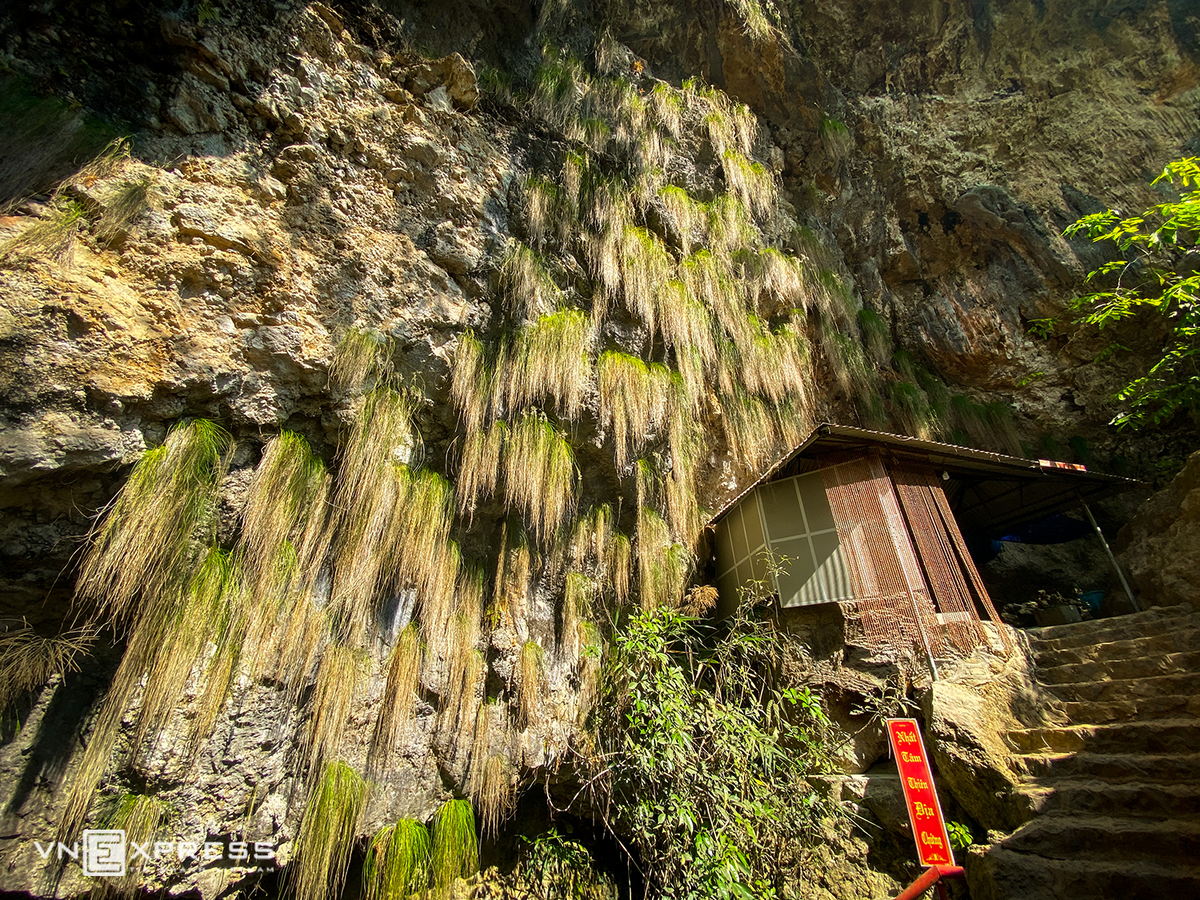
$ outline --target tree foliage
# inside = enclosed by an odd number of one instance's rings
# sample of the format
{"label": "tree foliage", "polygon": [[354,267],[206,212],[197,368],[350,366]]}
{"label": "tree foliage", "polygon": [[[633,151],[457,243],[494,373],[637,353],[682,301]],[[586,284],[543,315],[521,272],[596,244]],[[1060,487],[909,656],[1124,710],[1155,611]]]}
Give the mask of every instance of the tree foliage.
{"label": "tree foliage", "polygon": [[630,838],[654,894],[667,898],[771,898],[790,895],[786,886],[798,883],[805,850],[819,841],[825,819],[838,813],[837,805],[819,792],[807,779],[830,770],[841,737],[809,690],[782,686],[775,676],[783,639],[763,613],[762,591],[750,591],[718,641],[710,624],[666,605],[639,612],[615,638],[607,662],[606,697],[598,712],[602,780],[609,793],[609,823],[615,832]]}
{"label": "tree foliage", "polygon": [[[1147,372],[1126,384],[1115,396],[1123,407],[1111,424],[1136,428],[1165,422],[1180,410],[1195,411],[1200,400],[1200,263],[1196,247],[1200,234],[1200,158],[1192,157],[1169,163],[1154,183],[1167,182],[1181,190],[1180,200],[1156,205],[1137,216],[1123,217],[1113,209],[1083,217],[1065,230],[1068,236],[1086,232],[1094,241],[1113,241],[1123,257],[1106,263],[1088,274],[1088,282],[1107,283],[1113,286],[1076,298],[1075,307],[1083,314],[1081,321],[1103,329],[1144,311],[1156,311],[1166,320],[1168,335],[1160,355]],[[1113,343],[1108,351],[1125,348]]]}

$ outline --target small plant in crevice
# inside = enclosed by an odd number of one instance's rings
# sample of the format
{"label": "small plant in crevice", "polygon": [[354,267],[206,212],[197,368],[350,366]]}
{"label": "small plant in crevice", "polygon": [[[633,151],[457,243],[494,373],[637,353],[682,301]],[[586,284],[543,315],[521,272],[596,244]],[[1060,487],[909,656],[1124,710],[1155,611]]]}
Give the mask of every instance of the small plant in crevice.
{"label": "small plant in crevice", "polygon": [[73,260],[76,241],[89,222],[83,207],[76,201],[61,198],[56,200],[46,215],[17,235],[0,244],[0,262],[7,262],[18,259],[49,259],[61,265],[69,265]]}
{"label": "small plant in crevice", "polygon": [[4,712],[18,697],[47,683],[51,677],[80,671],[79,657],[87,653],[96,640],[97,632],[95,627],[84,625],[50,636],[41,635],[25,621],[0,624],[0,713]]}
{"label": "small plant in crevice", "polygon": [[305,805],[296,842],[297,859],[286,868],[283,893],[298,900],[332,900],[340,895],[345,881],[358,827],[369,793],[367,782],[347,763],[337,760],[324,765]]}
{"label": "small plant in crevice", "polygon": [[429,886],[431,867],[431,840],[427,827],[413,819],[401,819],[393,824],[386,825],[374,834],[368,845],[362,869],[363,900],[401,900],[425,890]]}

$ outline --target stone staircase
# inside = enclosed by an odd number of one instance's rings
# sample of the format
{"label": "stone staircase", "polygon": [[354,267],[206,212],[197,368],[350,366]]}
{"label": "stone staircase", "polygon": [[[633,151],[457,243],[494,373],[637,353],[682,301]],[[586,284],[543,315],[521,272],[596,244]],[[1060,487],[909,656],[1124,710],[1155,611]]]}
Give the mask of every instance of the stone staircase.
{"label": "stone staircase", "polygon": [[1200,614],[1185,605],[1107,619],[1029,630],[1040,689],[1057,702],[1059,724],[1015,730],[1006,735],[1023,782],[1018,789],[1030,819],[994,844],[983,855],[994,900],[1033,900],[1064,897],[1072,900],[1200,898]]}

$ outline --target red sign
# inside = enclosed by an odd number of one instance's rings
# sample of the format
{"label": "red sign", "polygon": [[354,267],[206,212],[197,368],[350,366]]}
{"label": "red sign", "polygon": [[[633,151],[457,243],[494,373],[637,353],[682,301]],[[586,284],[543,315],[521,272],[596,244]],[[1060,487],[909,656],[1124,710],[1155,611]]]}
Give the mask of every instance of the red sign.
{"label": "red sign", "polygon": [[888,719],[887,725],[892,748],[897,762],[907,806],[921,864],[925,866],[951,866],[955,865],[949,840],[917,722],[912,719]]}

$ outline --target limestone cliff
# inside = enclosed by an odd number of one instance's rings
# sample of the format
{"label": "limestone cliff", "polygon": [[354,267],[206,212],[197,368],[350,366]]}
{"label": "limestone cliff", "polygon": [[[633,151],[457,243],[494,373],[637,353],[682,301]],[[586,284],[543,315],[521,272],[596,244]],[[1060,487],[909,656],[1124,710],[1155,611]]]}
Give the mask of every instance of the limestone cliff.
{"label": "limestone cliff", "polygon": [[[824,419],[938,435],[1035,455],[1119,461],[1137,476],[1152,458],[1179,454],[1193,436],[1190,423],[1133,441],[1107,430],[1112,395],[1138,357],[1095,363],[1099,337],[1064,323],[1043,339],[1032,323],[1063,315],[1099,251],[1059,236],[1077,216],[1112,204],[1139,210],[1157,197],[1149,183],[1167,160],[1200,151],[1200,23],[1188,3],[1049,0],[780,3],[773,32],[752,38],[732,3],[323,3],[47,3],[3,13],[0,29],[4,129],[0,292],[0,619],[53,636],[74,625],[72,598],[86,533],[140,459],[182,421],[214,420],[235,439],[215,500],[216,544],[235,548],[265,443],[283,431],[298,434],[333,473],[360,432],[367,383],[330,374],[348,337],[369,335],[411,400],[412,441],[388,449],[392,461],[462,482],[470,413],[454,385],[469,333],[503,340],[520,325],[504,307],[515,241],[557,261],[549,291],[596,324],[586,356],[682,363],[669,331],[629,300],[629,271],[614,276],[571,242],[596,223],[536,231],[537,186],[563,179],[563,160],[592,153],[609,175],[627,155],[658,154],[663,184],[704,205],[743,190],[756,254],[793,260],[803,304],[761,275],[761,342],[794,341],[807,396],[790,407],[752,367],[758,405],[721,405],[734,387],[696,387],[687,454],[661,412],[627,437],[588,368],[576,403],[548,388],[537,399],[575,460],[572,503],[580,513],[608,505],[609,527],[647,545],[650,525],[669,524],[662,548],[694,544],[702,519],[810,423]],[[133,761],[134,722],[125,720],[100,795],[152,792],[169,803],[178,834],[251,836],[291,852],[305,799],[306,709],[318,677],[305,668],[294,685],[243,675],[193,761],[181,757],[198,692],[188,690],[152,750]],[[569,570],[539,536],[526,589],[475,636],[485,666],[469,699],[516,701],[524,645],[547,647],[540,714],[520,728],[507,710],[477,740],[506,759],[505,784],[573,795],[569,750],[595,685],[587,630],[565,635]],[[101,634],[79,670],[20,697],[0,751],[5,826],[1,888],[36,896],[69,896],[87,888],[72,868],[58,881],[37,866],[32,842],[52,840],[125,642],[120,631]],[[358,833],[403,816],[425,819],[440,802],[468,791],[471,752],[448,741],[441,719],[447,673],[435,665],[424,677],[413,721],[372,793]],[[631,86],[622,115],[666,97],[661,142],[648,150],[598,114],[569,120],[537,101],[536,79],[553,63],[579,97],[610,83]],[[388,655],[416,602],[395,590],[396,615],[378,635],[337,739],[339,755],[364,769],[389,680]],[[452,529],[463,559],[479,560],[489,592],[501,593],[512,516],[533,510],[483,489],[454,506]],[[713,224],[680,227],[677,209],[630,178],[638,237],[687,258],[691,241],[720,256]],[[235,870],[193,864],[155,869],[146,881],[175,895],[250,889]],[[863,844],[858,895],[885,896],[899,876],[871,874]],[[642,453],[657,466],[660,496],[648,502],[634,461]],[[84,153],[130,134],[131,153]],[[605,590],[611,579],[597,562],[585,575]],[[707,123],[728,115],[728,138]],[[811,888],[843,896],[835,880]],[[1152,344],[1153,322],[1133,337]]]}

